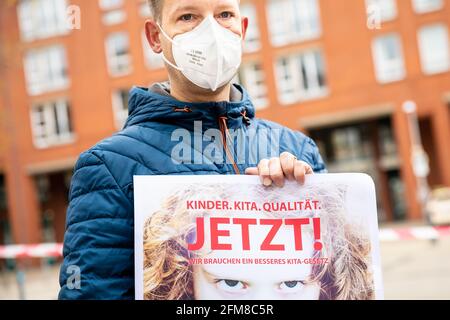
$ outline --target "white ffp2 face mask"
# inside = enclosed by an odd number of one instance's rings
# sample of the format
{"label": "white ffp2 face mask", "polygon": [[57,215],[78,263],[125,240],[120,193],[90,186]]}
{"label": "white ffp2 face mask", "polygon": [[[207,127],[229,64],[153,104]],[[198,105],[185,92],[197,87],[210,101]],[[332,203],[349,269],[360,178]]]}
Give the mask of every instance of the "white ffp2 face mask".
{"label": "white ffp2 face mask", "polygon": [[233,32],[221,26],[212,16],[208,16],[195,28],[191,31],[176,36],[172,39],[167,35],[159,24],[162,34],[172,43],[172,52],[176,65],[172,63],[163,55],[164,61],[172,67],[180,71],[186,78],[199,87],[214,91],[231,81],[236,74],[242,60],[242,38]]}

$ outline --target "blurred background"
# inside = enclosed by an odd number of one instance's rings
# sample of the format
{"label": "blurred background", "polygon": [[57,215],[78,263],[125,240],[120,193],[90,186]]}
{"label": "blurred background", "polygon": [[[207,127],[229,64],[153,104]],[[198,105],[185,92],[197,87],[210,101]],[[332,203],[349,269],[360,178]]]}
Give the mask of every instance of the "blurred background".
{"label": "blurred background", "polygon": [[[387,299],[450,299],[450,230],[447,226],[450,222],[450,0],[241,0],[242,14],[250,18],[243,65],[236,80],[248,90],[257,108],[258,117],[269,119],[309,134],[316,140],[330,172],[366,172],[376,181],[385,291]],[[155,82],[168,80],[162,59],[150,50],[144,35],[144,22],[150,13],[146,0],[0,0],[0,299],[55,299],[58,291],[59,244],[63,242],[68,190],[73,167],[80,153],[121,128],[127,117],[128,92],[133,85],[148,86]],[[16,245],[48,243],[42,246],[18,246]]]}

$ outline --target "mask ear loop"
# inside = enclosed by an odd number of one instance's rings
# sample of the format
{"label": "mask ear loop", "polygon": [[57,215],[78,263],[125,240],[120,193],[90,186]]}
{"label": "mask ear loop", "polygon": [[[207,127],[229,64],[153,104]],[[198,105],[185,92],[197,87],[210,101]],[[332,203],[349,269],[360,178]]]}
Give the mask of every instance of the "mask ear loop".
{"label": "mask ear loop", "polygon": [[[165,62],[170,66],[175,69],[179,71],[183,71],[183,69],[177,66],[173,63],[168,60],[165,56],[163,52],[161,52],[162,57],[164,61]],[[169,37],[165,31],[163,29],[159,23],[157,21],[157,26],[158,26],[161,32],[164,36],[165,37],[173,44],[171,45],[177,45],[175,41]]]}

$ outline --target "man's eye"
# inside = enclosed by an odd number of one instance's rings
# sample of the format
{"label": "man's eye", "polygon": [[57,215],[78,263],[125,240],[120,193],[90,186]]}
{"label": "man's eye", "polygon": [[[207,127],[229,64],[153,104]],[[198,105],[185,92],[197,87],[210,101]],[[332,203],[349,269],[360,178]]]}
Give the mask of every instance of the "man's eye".
{"label": "man's eye", "polygon": [[224,279],[222,280],[218,280],[217,283],[218,288],[225,291],[230,292],[237,292],[246,289],[246,284],[241,281],[235,280]]}
{"label": "man's eye", "polygon": [[231,12],[223,12],[218,16],[222,19],[229,19],[234,16],[233,15]]}
{"label": "man's eye", "polygon": [[192,14],[185,14],[181,16],[180,19],[180,20],[188,22],[193,20],[194,19],[194,15]]}
{"label": "man's eye", "polygon": [[287,282],[282,282],[280,285],[280,289],[287,292],[292,292],[300,290],[304,285],[305,284],[301,281],[285,281]]}

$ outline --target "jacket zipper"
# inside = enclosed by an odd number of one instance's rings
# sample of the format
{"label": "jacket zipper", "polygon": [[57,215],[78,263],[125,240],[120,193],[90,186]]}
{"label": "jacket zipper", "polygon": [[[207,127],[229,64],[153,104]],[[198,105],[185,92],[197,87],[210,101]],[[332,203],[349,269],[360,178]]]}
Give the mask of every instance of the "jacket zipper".
{"label": "jacket zipper", "polygon": [[[235,174],[240,175],[241,173],[238,166],[235,161],[234,157],[228,147],[227,143],[227,139],[231,141],[232,140],[230,136],[229,129],[227,125],[227,120],[229,119],[225,116],[221,116],[223,117],[219,117],[219,125],[222,136],[222,142],[224,150],[226,154],[227,158],[231,163],[233,167]],[[188,107],[180,108],[176,108],[172,109],[176,112],[182,112],[189,113],[193,111]],[[247,126],[248,124],[249,126],[250,120],[247,116],[246,111],[242,111],[242,115]]]}
{"label": "jacket zipper", "polygon": [[234,157],[228,147],[227,143],[227,139],[231,141],[232,140],[230,136],[229,131],[227,124],[227,122],[228,118],[224,116],[223,117],[219,117],[219,125],[222,136],[222,142],[224,150],[228,159],[231,163],[233,167],[235,174],[240,175],[241,173],[234,159]]}

